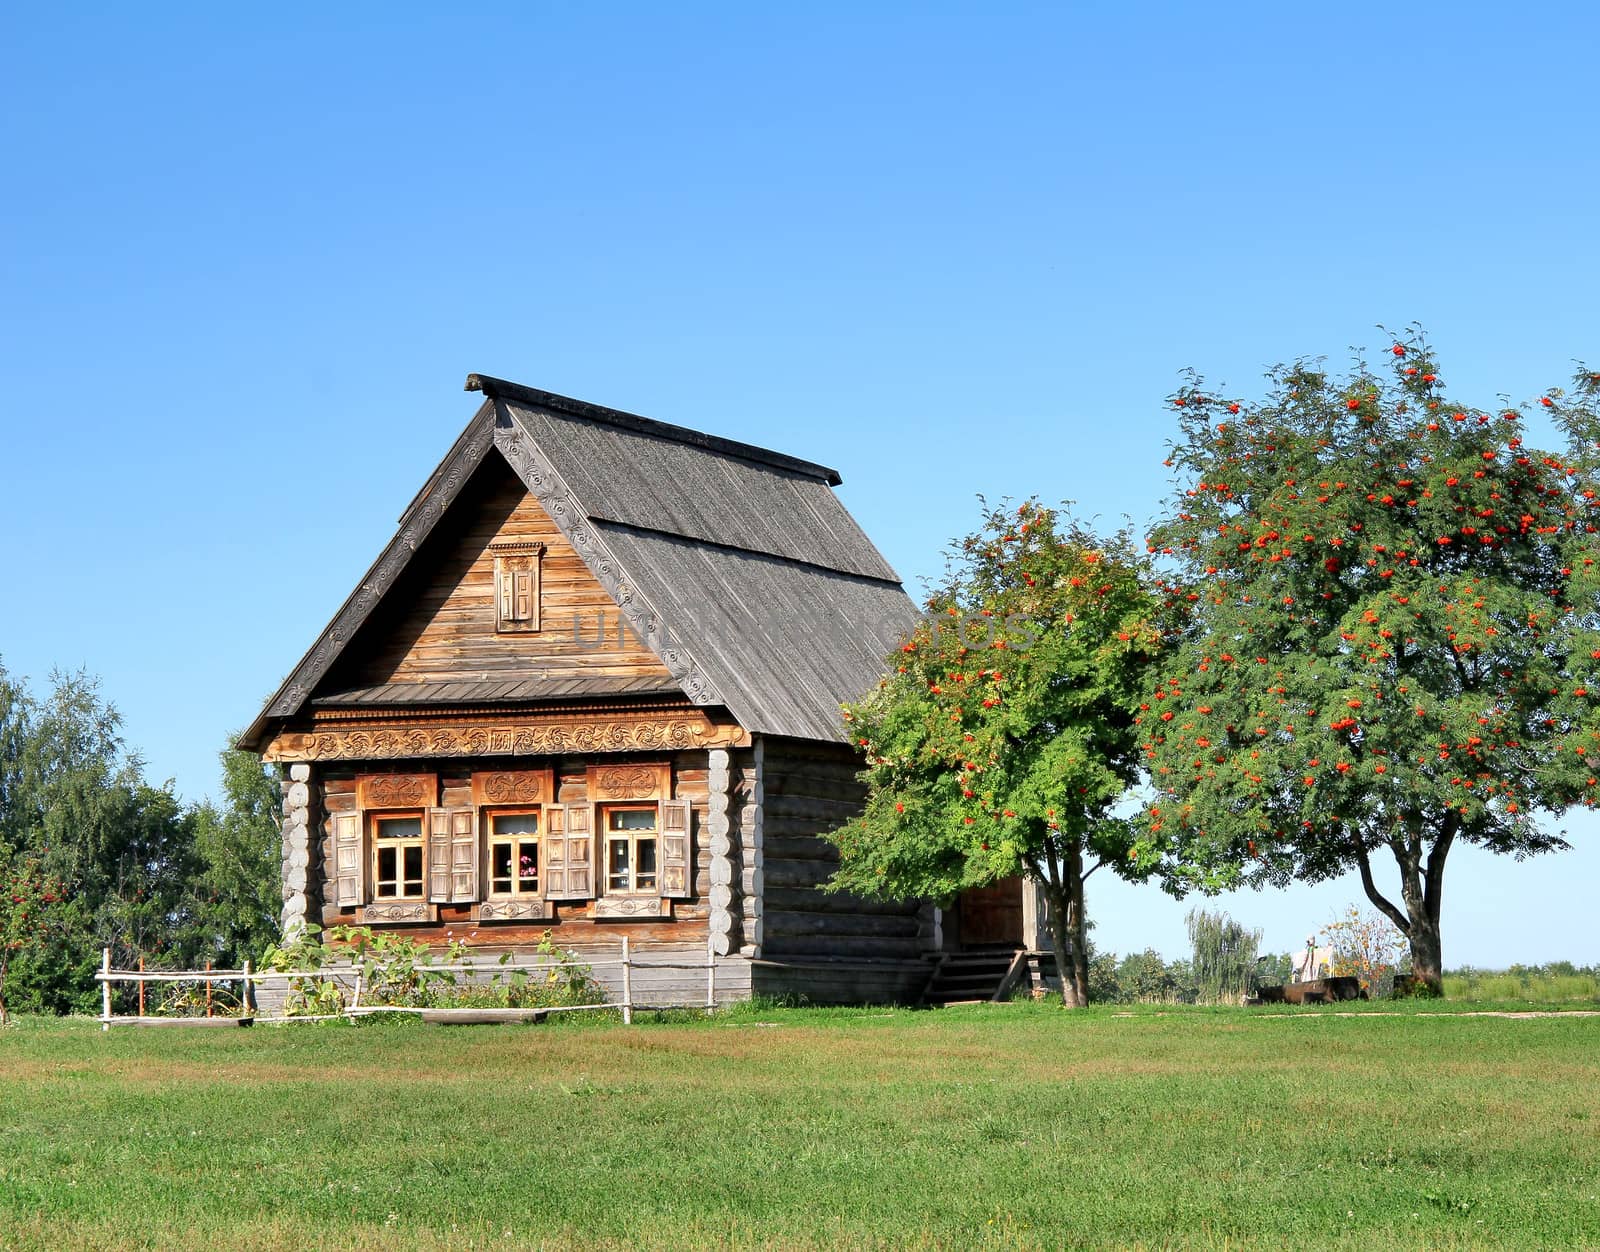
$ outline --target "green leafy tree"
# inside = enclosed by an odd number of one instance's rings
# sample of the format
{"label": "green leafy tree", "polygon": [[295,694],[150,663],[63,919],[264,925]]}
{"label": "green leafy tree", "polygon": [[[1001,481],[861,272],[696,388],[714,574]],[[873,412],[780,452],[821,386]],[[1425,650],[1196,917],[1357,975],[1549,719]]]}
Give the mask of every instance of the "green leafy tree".
{"label": "green leafy tree", "polygon": [[1251,992],[1261,934],[1260,930],[1249,930],[1220,910],[1215,913],[1195,907],[1185,918],[1192,949],[1192,967],[1197,999],[1203,1003],[1239,1002]]}
{"label": "green leafy tree", "polygon": [[38,954],[60,931],[65,892],[65,885],[50,877],[36,857],[18,855],[0,858],[0,1026],[8,1022],[7,978],[19,954]]}
{"label": "green leafy tree", "polygon": [[281,898],[281,839],[279,823],[280,783],[274,771],[253,754],[230,747],[221,753],[223,803],[203,802],[194,809],[194,849],[198,865],[194,885],[197,920],[210,960],[233,967],[247,958],[257,958],[279,939],[277,914]]}
{"label": "green leafy tree", "polygon": [[[1526,447],[1523,415],[1516,406],[1461,404],[1448,396],[1434,354],[1420,333],[1410,333],[1385,352],[1386,370],[1360,361],[1337,377],[1308,360],[1271,370],[1267,396],[1256,402],[1224,399],[1193,375],[1174,397],[1182,432],[1171,453],[1179,483],[1150,546],[1172,563],[1173,647],[1147,694],[1140,723],[1156,796],[1147,811],[1147,830],[1172,841],[1174,881],[1204,887],[1315,881],[1357,869],[1367,896],[1405,935],[1418,979],[1437,991],[1441,976],[1440,913],[1447,857],[1463,841],[1519,857],[1568,846],[1535,817],[1593,796],[1600,637],[1595,633],[1595,491],[1584,461]],[[1568,418],[1576,444],[1596,433],[1589,410],[1574,404]],[[1380,857],[1393,859],[1399,891],[1379,887]],[[1563,393],[1551,392],[1540,405],[1561,417]],[[1593,396],[1593,375],[1580,374],[1580,389]]]}
{"label": "green leafy tree", "polygon": [[1117,982],[1123,1002],[1136,1003],[1173,1003],[1185,998],[1185,987],[1175,975],[1173,970],[1154,949],[1148,948],[1142,952],[1131,953],[1122,960],[1117,970]]}
{"label": "green leafy tree", "polygon": [[38,877],[56,885],[49,926],[13,946],[7,980],[8,997],[13,1010],[60,1012],[93,1010],[99,998],[92,978],[103,947],[110,947],[118,965],[148,955],[184,964],[201,951],[190,884],[194,871],[191,816],[168,787],[152,787],[144,781],[142,760],[124,747],[119,714],[101,695],[98,682],[84,673],[53,673],[49,693],[39,700],[0,670],[0,854],[35,866]]}
{"label": "green leafy tree", "polygon": [[1138,736],[1134,721],[1148,666],[1160,643],[1141,560],[1124,534],[1108,542],[1032,500],[1016,508],[988,508],[980,529],[954,547],[947,576],[928,601],[926,619],[891,659],[891,673],[874,693],[845,709],[846,720],[866,757],[867,806],[861,819],[828,835],[841,854],[833,886],[871,896],[949,899],[961,890],[1022,874],[1043,888],[1066,1005],[1086,1004],[1089,984],[1083,884],[1102,864],[1133,878],[1154,861],[1149,845],[1137,845],[1132,825],[1112,812],[1138,776]]}

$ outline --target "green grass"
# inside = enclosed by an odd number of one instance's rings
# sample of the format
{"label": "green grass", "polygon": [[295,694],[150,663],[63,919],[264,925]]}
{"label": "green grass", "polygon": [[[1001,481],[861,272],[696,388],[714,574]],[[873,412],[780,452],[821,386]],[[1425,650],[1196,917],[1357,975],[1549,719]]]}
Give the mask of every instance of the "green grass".
{"label": "green grass", "polygon": [[1458,1000],[1532,1001],[1552,1005],[1584,1005],[1588,1007],[1600,1007],[1600,979],[1589,973],[1554,974],[1531,970],[1519,971],[1482,971],[1474,970],[1444,975],[1445,997]]}
{"label": "green grass", "polygon": [[1568,1246],[1600,1244],[1600,1017],[1498,1018],[1437,1015],[1426,1005],[1391,1016],[1230,1009],[1096,1010],[1073,1016],[1047,1005],[1014,1004],[929,1012],[744,1008],[713,1021],[567,1022],[528,1027],[438,1028],[407,1021],[211,1031],[98,1030],[91,1022],[32,1020],[0,1033],[0,1248],[403,1248],[1272,1246]]}

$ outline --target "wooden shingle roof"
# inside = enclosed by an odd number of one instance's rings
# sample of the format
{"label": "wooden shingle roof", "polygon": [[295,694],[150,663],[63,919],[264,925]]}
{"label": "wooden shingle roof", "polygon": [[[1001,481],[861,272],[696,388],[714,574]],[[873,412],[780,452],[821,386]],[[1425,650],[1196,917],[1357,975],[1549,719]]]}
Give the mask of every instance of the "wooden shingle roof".
{"label": "wooden shingle roof", "polygon": [[[917,612],[896,575],[831,490],[841,479],[833,469],[760,448],[481,375],[471,375],[466,388],[484,392],[487,401],[402,517],[398,534],[319,640],[239,742],[249,749],[263,746],[276,725],[310,706],[449,702],[451,691],[408,689],[415,683],[334,693],[317,687],[485,455],[502,454],[614,599],[636,635],[660,657],[682,691],[696,704],[725,706],[748,731],[826,741],[843,737],[838,704],[862,695],[881,675],[886,655],[914,624]],[[505,687],[524,700],[538,689],[531,681]],[[617,694],[564,689],[561,696]]]}

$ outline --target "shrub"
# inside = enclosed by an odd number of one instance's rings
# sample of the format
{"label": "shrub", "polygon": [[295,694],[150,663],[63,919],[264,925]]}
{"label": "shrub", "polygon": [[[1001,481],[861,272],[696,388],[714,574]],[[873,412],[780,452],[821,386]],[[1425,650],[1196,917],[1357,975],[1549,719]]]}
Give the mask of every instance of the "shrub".
{"label": "shrub", "polygon": [[479,951],[461,939],[451,939],[438,960],[434,949],[406,936],[351,926],[332,927],[324,943],[319,927],[308,925],[292,942],[267,950],[263,967],[286,972],[349,967],[349,975],[313,975],[291,979],[284,1012],[291,1016],[332,1014],[344,1011],[354,1001],[355,979],[359,973],[362,1005],[370,1007],[486,1007],[539,1008],[602,1003],[605,997],[590,968],[553,942],[547,929],[532,952],[550,966],[540,970],[508,969],[514,958],[510,951],[479,967]]}

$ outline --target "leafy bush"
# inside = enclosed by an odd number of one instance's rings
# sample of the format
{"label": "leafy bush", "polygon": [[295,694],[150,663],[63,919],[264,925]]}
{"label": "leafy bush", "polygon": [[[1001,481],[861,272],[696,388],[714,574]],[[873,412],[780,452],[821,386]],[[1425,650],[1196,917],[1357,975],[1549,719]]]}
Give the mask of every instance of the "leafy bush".
{"label": "leafy bush", "polygon": [[1342,916],[1324,928],[1323,933],[1334,954],[1330,970],[1334,976],[1356,976],[1363,990],[1375,999],[1393,994],[1396,974],[1408,960],[1405,936],[1384,914],[1374,911],[1363,914],[1357,906],[1351,905]]}
{"label": "leafy bush", "polygon": [[1159,953],[1150,948],[1140,953],[1130,954],[1116,967],[1121,1003],[1172,1003],[1178,1000],[1179,987]]}
{"label": "leafy bush", "polygon": [[263,968],[286,972],[331,970],[347,966],[350,973],[311,974],[290,979],[284,1012],[291,1016],[335,1014],[352,1006],[359,974],[362,1005],[369,1007],[478,1007],[541,1008],[602,1003],[605,997],[590,968],[553,943],[548,929],[531,953],[550,965],[546,970],[509,969],[514,957],[509,951],[479,967],[479,951],[462,940],[452,939],[440,954],[414,939],[365,927],[337,926],[328,931],[325,943],[317,926],[307,925],[293,941],[267,950]]}

